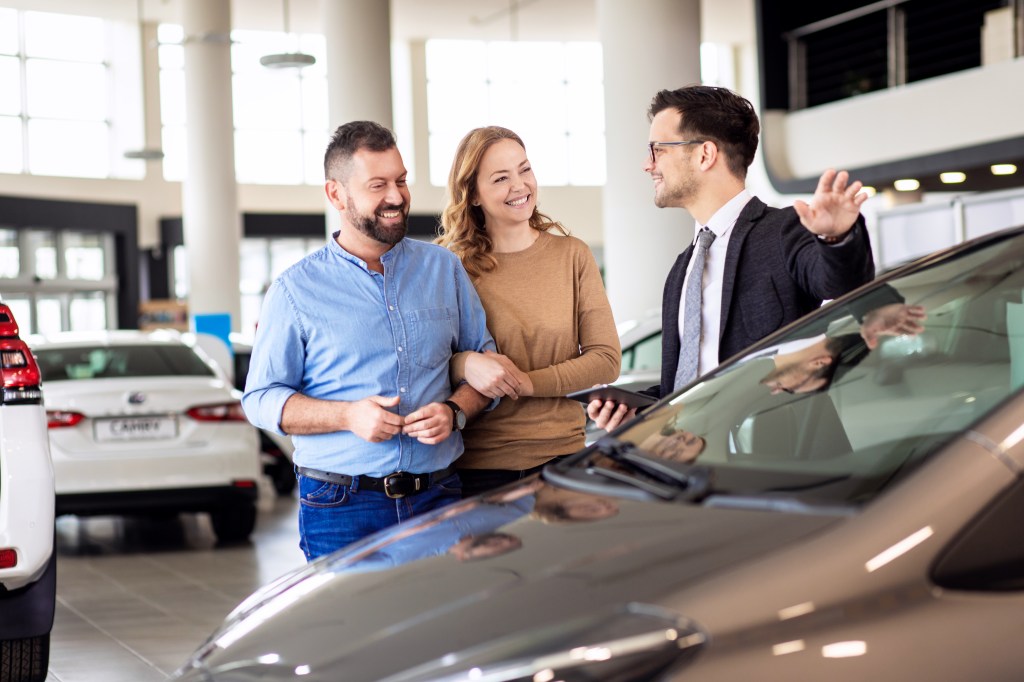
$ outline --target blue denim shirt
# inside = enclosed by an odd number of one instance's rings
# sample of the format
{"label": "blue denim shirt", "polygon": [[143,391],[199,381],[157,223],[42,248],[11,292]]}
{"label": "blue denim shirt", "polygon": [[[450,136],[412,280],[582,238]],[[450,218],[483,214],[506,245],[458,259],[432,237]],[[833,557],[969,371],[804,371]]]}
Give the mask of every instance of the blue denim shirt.
{"label": "blue denim shirt", "polygon": [[[255,426],[280,433],[283,405],[296,392],[318,399],[355,402],[370,396],[401,397],[396,411],[404,416],[430,403],[450,398],[449,363],[453,352],[495,350],[477,293],[457,256],[442,247],[409,239],[402,240],[381,257],[384,275],[371,271],[365,262],[343,250],[334,239],[293,266],[274,281],[264,298],[242,402],[247,417]],[[425,445],[403,434],[381,443],[369,443],[348,430],[323,434],[291,436],[295,445],[294,461],[297,465],[349,475],[382,476],[396,471],[429,472],[445,468],[463,453],[462,435],[457,432],[438,445]]]}

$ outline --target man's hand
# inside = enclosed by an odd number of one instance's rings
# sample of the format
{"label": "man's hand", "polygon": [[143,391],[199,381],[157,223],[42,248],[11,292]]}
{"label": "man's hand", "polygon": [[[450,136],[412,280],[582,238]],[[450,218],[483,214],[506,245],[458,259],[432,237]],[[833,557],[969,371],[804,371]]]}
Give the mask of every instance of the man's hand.
{"label": "man's hand", "polygon": [[927,318],[924,307],[895,303],[872,310],[864,316],[860,332],[868,348],[873,350],[877,347],[880,336],[916,335],[924,331],[924,327],[921,323]]}
{"label": "man's hand", "polygon": [[490,351],[468,354],[465,364],[465,380],[475,389],[488,398],[500,398],[506,396],[516,400],[520,395],[532,395],[532,382],[507,356]]}
{"label": "man's hand", "polygon": [[587,404],[587,416],[593,420],[598,427],[607,431],[611,431],[618,427],[625,419],[635,417],[636,409],[631,409],[625,404],[610,400],[606,401],[594,400]]}
{"label": "man's hand", "polygon": [[372,396],[349,404],[347,415],[348,429],[366,441],[375,443],[389,440],[394,436],[402,431],[403,417],[386,409],[396,407],[399,403],[399,397]]}
{"label": "man's hand", "polygon": [[859,193],[863,184],[858,180],[847,186],[848,174],[845,170],[838,173],[833,169],[828,169],[822,175],[809,205],[799,199],[794,202],[794,207],[803,225],[814,234],[826,237],[839,237],[846,234],[853,226],[860,212],[860,207],[867,198],[867,193]]}
{"label": "man's hand", "polygon": [[427,404],[407,416],[402,431],[405,435],[416,438],[419,442],[429,445],[437,444],[447,439],[452,432],[453,416],[452,409],[443,403],[436,402]]}

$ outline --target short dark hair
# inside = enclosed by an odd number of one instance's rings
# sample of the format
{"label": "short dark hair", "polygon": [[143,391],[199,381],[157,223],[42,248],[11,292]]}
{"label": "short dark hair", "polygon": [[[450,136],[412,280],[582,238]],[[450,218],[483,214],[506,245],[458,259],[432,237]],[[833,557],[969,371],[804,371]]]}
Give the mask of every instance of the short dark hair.
{"label": "short dark hair", "polygon": [[700,85],[692,85],[674,90],[663,90],[654,95],[647,114],[651,120],[664,109],[673,108],[681,114],[680,133],[684,139],[705,139],[715,142],[726,158],[728,168],[736,177],[744,178],[756,152],[760,128],[757,114],[749,101],[726,88]]}
{"label": "short dark hair", "polygon": [[368,121],[353,121],[340,126],[335,131],[325,153],[324,160],[325,179],[332,180],[345,181],[351,159],[354,154],[363,149],[376,152],[382,152],[397,147],[396,139],[392,131],[376,122]]}

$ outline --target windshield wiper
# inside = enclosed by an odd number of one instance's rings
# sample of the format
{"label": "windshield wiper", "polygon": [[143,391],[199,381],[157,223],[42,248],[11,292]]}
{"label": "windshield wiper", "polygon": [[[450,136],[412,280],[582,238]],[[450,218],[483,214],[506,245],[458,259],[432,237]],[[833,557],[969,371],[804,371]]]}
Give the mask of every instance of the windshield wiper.
{"label": "windshield wiper", "polygon": [[631,442],[606,437],[599,440],[596,446],[596,451],[619,464],[629,472],[591,463],[585,469],[588,473],[605,477],[640,489],[665,500],[696,501],[702,499],[711,493],[712,471],[709,467],[689,464],[676,464],[650,455]]}

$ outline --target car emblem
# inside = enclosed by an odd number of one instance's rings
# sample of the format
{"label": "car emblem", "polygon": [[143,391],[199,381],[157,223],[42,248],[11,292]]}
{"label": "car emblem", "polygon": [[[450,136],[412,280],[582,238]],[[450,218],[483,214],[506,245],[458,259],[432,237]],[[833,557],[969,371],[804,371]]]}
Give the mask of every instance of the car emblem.
{"label": "car emblem", "polygon": [[147,398],[146,394],[139,392],[129,394],[128,401],[130,404],[137,405],[141,404],[145,402]]}

